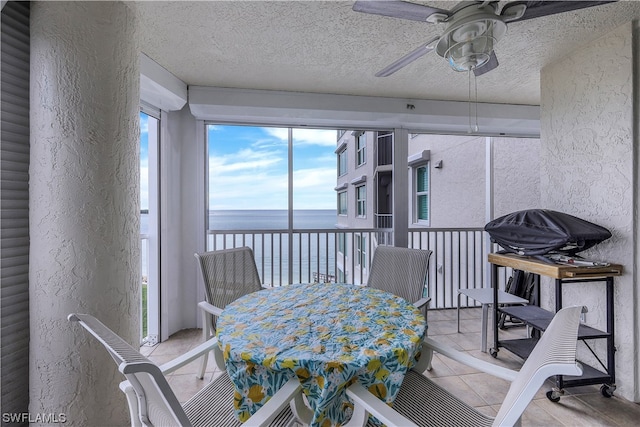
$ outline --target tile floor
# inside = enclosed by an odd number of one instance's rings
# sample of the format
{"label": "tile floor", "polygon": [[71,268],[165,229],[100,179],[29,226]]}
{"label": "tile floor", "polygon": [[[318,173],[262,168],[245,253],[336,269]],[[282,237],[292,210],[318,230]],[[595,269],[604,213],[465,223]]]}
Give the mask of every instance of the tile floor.
{"label": "tile floor", "polygon": [[[549,401],[545,394],[554,384],[549,380],[524,412],[522,426],[636,426],[640,419],[640,404],[631,403],[615,395],[611,399],[601,396],[598,385],[567,388],[559,403]],[[426,375],[472,406],[494,416],[508,388],[507,382],[476,371],[436,354],[434,358],[432,370]],[[428,316],[429,336],[475,356],[514,369],[519,369],[522,361],[503,348],[496,359],[480,351],[480,308],[461,309],[461,333],[456,332],[456,310],[430,310]],[[187,329],[172,335],[169,340],[153,347],[142,347],[141,352],[160,365],[202,342],[201,329]],[[201,362],[194,362],[169,375],[170,384],[182,402],[194,394],[203,384],[221,373],[210,357],[204,380],[195,378]],[[524,328],[513,328],[501,333],[501,339],[510,335],[522,337],[525,332]],[[490,340],[493,333],[489,332]]]}

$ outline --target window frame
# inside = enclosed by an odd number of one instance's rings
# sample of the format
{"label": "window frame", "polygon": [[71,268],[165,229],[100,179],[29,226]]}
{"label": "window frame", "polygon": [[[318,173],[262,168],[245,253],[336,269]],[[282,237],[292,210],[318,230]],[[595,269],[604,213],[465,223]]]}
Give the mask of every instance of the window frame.
{"label": "window frame", "polygon": [[348,173],[348,156],[347,147],[345,146],[344,148],[337,152],[337,167],[338,177],[342,177]]}
{"label": "window frame", "polygon": [[[430,162],[428,161],[413,166],[413,180],[414,186],[412,198],[414,207],[413,212],[415,224],[426,225],[430,225],[430,182],[431,184],[430,175]],[[427,211],[426,209],[427,219],[420,218],[420,197],[426,197],[427,203]],[[421,169],[425,169],[426,179],[426,188],[419,192],[419,174]]]}
{"label": "window frame", "polygon": [[361,185],[356,185],[355,189],[356,209],[356,218],[366,218],[366,183]]}
{"label": "window frame", "polygon": [[355,144],[356,156],[356,167],[363,166],[366,162],[366,145],[367,140],[366,136],[366,132],[362,132],[357,134],[355,138],[356,139]]}
{"label": "window frame", "polygon": [[348,214],[348,197],[347,190],[345,189],[343,190],[338,192],[337,195],[337,214],[340,216],[347,216]]}

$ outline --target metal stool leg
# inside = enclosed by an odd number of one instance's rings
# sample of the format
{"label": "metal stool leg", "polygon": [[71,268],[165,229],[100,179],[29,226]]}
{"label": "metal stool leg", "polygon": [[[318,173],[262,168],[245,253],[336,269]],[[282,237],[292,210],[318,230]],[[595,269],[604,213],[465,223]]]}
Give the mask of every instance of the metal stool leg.
{"label": "metal stool leg", "polygon": [[485,353],[487,352],[487,332],[488,314],[488,310],[489,304],[484,304],[483,302],[482,306],[481,339],[481,351]]}

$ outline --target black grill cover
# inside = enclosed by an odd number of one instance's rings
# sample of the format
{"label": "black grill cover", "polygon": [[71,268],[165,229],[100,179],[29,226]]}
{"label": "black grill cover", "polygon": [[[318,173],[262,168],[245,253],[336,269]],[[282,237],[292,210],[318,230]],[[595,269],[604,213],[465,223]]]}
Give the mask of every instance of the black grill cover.
{"label": "black grill cover", "polygon": [[484,230],[488,232],[492,241],[498,244],[507,251],[527,256],[543,255],[552,252],[573,255],[589,248],[611,237],[611,233],[605,228],[574,216],[551,210],[534,209],[515,212],[496,219],[486,224]]}

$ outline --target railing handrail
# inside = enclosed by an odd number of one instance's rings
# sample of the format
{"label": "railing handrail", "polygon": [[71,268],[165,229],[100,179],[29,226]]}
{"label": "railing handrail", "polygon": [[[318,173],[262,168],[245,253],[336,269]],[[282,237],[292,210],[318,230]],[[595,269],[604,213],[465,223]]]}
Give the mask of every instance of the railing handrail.
{"label": "railing handrail", "polygon": [[[356,232],[373,232],[382,231],[385,229],[377,228],[335,228],[305,229],[295,228],[291,229],[283,228],[277,229],[235,229],[231,230],[213,229],[207,230],[207,234],[218,234],[222,233],[233,234],[250,234],[271,233],[275,232],[282,233],[289,233],[287,232],[300,233],[302,232],[307,233],[322,233],[329,232],[336,233],[343,232],[347,233]],[[428,227],[418,227],[414,226],[408,228],[408,232],[473,232],[484,231],[484,227],[444,227],[440,228]],[[384,214],[375,214],[378,215],[386,215]]]}
{"label": "railing handrail", "polygon": [[408,228],[409,232],[469,232],[484,231],[484,227],[446,227],[442,228],[428,227],[426,226],[422,227],[413,225]]}

